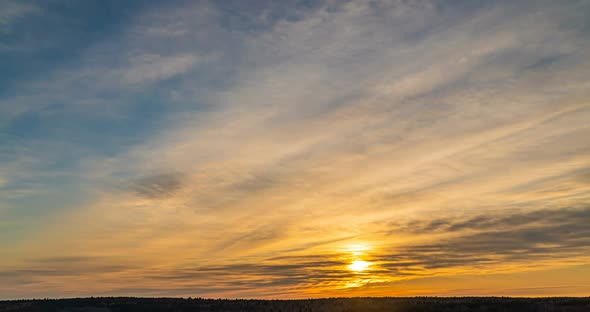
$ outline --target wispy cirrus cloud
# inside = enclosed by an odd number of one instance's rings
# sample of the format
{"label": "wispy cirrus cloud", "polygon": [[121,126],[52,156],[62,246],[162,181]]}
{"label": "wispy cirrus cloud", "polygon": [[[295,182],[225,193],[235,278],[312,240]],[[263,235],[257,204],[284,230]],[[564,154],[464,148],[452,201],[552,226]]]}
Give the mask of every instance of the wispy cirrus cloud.
{"label": "wispy cirrus cloud", "polygon": [[198,61],[198,56],[193,54],[183,54],[171,57],[163,57],[155,55],[144,55],[138,58],[139,60],[135,61],[133,67],[126,72],[124,76],[127,81],[131,83],[138,83],[142,82],[167,79],[191,70],[191,69]]}
{"label": "wispy cirrus cloud", "polygon": [[[72,147],[47,146],[41,149],[27,138],[23,140],[39,156],[41,173],[70,172],[64,180],[79,186],[87,201],[55,212],[58,224],[47,223],[29,235],[46,238],[22,241],[10,256],[12,263],[27,255],[95,257],[100,265],[117,265],[130,253],[142,261],[97,277],[94,292],[108,287],[133,294],[186,294],[198,292],[213,296],[325,294],[345,295],[354,290],[373,294],[419,278],[442,279],[471,272],[516,274],[533,269],[552,270],[584,263],[588,258],[587,223],[589,148],[585,138],[588,134],[588,36],[583,12],[589,11],[585,3],[492,3],[472,5],[432,2],[359,1],[326,3],[294,8],[263,6],[239,12],[240,4],[188,4],[144,9],[125,24],[119,34],[101,39],[74,61],[22,86],[23,95],[9,98],[3,107],[5,124],[14,125],[17,118],[29,113],[48,123],[41,130],[53,129],[62,120],[68,126],[43,142],[69,141]],[[352,258],[347,246],[361,243],[372,246],[363,256],[374,264],[364,276],[346,268]],[[45,182],[15,159],[0,168],[10,173],[7,185],[25,181],[14,172],[28,173],[43,186]],[[1,272],[15,271],[34,281],[46,278],[16,264]],[[47,159],[59,159],[66,151],[78,151],[67,165],[51,164]],[[63,280],[45,282],[58,291]],[[75,281],[77,270],[70,270],[67,277]],[[25,133],[17,127],[12,130],[15,135]]]}
{"label": "wispy cirrus cloud", "polygon": [[6,33],[12,31],[12,25],[25,17],[36,13],[40,13],[41,9],[37,6],[32,3],[30,3],[19,1],[6,1],[2,3],[2,11],[0,14],[0,33]]}

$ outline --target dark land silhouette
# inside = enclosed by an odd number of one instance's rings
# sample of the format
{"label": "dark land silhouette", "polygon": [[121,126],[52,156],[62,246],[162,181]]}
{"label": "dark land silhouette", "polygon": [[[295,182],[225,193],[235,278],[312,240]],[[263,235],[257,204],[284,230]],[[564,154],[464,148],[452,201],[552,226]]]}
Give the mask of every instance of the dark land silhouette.
{"label": "dark land silhouette", "polygon": [[204,299],[200,298],[142,298],[120,297],[105,297],[99,298],[53,299],[0,301],[0,312],[18,312],[22,311],[39,312],[120,312],[131,311],[136,312],[143,311],[152,312],[185,311],[221,312],[228,311],[308,312],[317,311],[331,312],[384,311],[402,312],[409,311],[476,311],[483,312],[502,311],[506,312],[549,311],[566,311],[573,312],[590,311],[590,297],[578,298],[565,297],[539,298],[476,297],[421,297],[401,298],[397,297],[377,298],[340,298],[289,300]]}

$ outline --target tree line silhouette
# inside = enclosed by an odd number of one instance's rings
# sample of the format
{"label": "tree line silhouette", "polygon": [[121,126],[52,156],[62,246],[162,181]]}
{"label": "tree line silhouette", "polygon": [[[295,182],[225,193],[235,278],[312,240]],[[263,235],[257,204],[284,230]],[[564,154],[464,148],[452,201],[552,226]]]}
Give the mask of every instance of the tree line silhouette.
{"label": "tree line silhouette", "polygon": [[0,301],[0,312],[141,312],[193,311],[198,312],[259,312],[354,312],[358,311],[371,312],[390,311],[394,312],[433,311],[467,311],[490,312],[498,311],[507,312],[552,311],[567,312],[590,311],[590,297],[578,298],[563,297],[543,298],[476,297],[420,297],[404,298],[396,297],[374,298],[336,298],[293,300],[209,299],[197,298],[144,298],[122,297],[104,297],[98,298],[50,299]]}

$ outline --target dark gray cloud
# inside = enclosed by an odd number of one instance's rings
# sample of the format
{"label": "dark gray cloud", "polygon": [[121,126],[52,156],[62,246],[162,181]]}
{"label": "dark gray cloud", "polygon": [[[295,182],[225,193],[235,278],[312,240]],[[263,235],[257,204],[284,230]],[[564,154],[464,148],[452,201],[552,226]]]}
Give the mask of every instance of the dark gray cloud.
{"label": "dark gray cloud", "polygon": [[289,263],[267,263],[263,264],[245,263],[207,266],[166,271],[154,270],[146,278],[161,281],[172,281],[193,284],[197,287],[203,287],[203,282],[212,283],[220,290],[246,290],[287,286],[292,287],[304,284],[317,284],[346,281],[355,277],[353,272],[341,268],[349,263],[336,260],[329,260],[326,254],[322,260],[312,261],[293,261]]}
{"label": "dark gray cloud", "polygon": [[82,273],[87,275],[109,273],[117,273],[129,270],[134,267],[128,263],[121,263],[109,258],[73,256],[67,257],[56,257],[42,258],[26,261],[21,265],[17,267],[6,267],[0,268],[0,279],[14,285],[37,283],[40,281],[44,281],[59,277],[79,277]]}
{"label": "dark gray cloud", "polygon": [[580,209],[543,210],[507,215],[482,215],[461,220],[451,219],[441,219],[426,221],[412,221],[405,224],[396,223],[390,233],[437,234],[441,237],[431,243],[408,246],[400,248],[388,255],[380,255],[375,258],[385,262],[384,268],[404,270],[410,267],[418,267],[425,270],[455,267],[491,267],[495,265],[520,263],[525,266],[534,264],[538,261],[560,259],[570,259],[588,254],[590,250],[590,208]]}
{"label": "dark gray cloud", "polygon": [[464,230],[490,230],[488,229],[500,230],[508,228],[538,225],[546,225],[551,226],[563,224],[582,224],[590,219],[590,208],[581,208],[579,209],[562,209],[540,210],[522,213],[486,214],[479,215],[467,218],[442,218],[431,220],[413,220],[405,223],[395,222],[390,223],[390,234],[403,233],[425,234],[443,232],[452,232]]}
{"label": "dark gray cloud", "polygon": [[183,187],[183,178],[181,174],[172,172],[167,173],[163,173],[146,176],[135,180],[130,184],[130,189],[137,194],[143,197],[154,199],[165,198],[173,195]]}
{"label": "dark gray cloud", "polygon": [[334,267],[343,266],[347,264],[346,262],[333,260],[328,260],[324,258],[326,260],[322,260],[307,262],[295,262],[287,264],[283,263],[271,264],[261,264],[245,263],[221,265],[206,266],[195,268],[181,269],[166,273],[162,272],[154,272],[153,278],[160,279],[190,279],[216,276],[217,277],[242,275],[263,277],[290,278],[301,277],[307,279],[315,276],[328,274],[329,275],[336,275],[349,276],[350,272],[344,272],[341,270],[335,270]]}

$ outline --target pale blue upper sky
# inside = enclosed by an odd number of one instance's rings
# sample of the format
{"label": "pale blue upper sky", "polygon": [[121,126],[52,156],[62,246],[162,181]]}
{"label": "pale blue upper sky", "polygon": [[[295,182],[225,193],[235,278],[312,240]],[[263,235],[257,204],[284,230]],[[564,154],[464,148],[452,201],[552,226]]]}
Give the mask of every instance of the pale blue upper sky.
{"label": "pale blue upper sky", "polygon": [[[426,261],[434,248],[453,259],[438,266],[417,265],[424,275],[435,277],[476,267],[483,272],[524,272],[532,265],[549,270],[574,268],[590,259],[590,232],[581,225],[589,221],[590,177],[590,2],[586,1],[114,1],[5,1],[0,2],[0,275],[10,282],[0,286],[0,297],[57,296],[104,294],[171,295],[294,296],[320,289],[323,281],[377,295],[380,283],[398,283],[402,276],[411,276],[391,254],[407,254],[403,261]],[[351,244],[372,246],[375,276],[350,286],[350,276],[339,278],[317,272],[295,278],[281,270],[276,257],[319,257],[314,264],[335,260],[335,252]],[[69,290],[67,283],[86,271],[96,271],[95,289]],[[75,259],[54,267],[76,267],[51,279],[36,268],[52,259]],[[227,285],[206,274],[214,263],[223,267],[241,286]],[[211,288],[175,277],[177,272],[191,269]],[[492,232],[518,241],[513,244],[492,244]],[[541,225],[554,233],[544,239],[530,238]],[[281,287],[272,290],[256,279],[275,277]],[[590,288],[587,283],[557,294],[577,294]],[[449,244],[433,246],[432,235],[448,237]],[[501,277],[493,294],[505,294]],[[177,256],[172,259],[161,256],[164,249]],[[476,222],[480,227],[466,227],[462,222]],[[529,260],[515,255],[527,251]],[[473,249],[458,248],[473,242]],[[440,288],[428,294],[445,294]]]}

